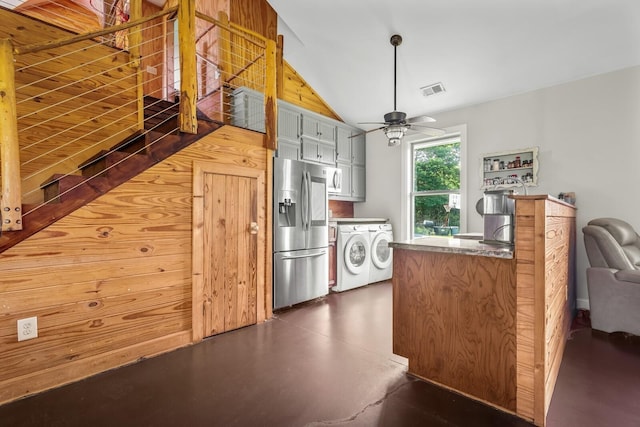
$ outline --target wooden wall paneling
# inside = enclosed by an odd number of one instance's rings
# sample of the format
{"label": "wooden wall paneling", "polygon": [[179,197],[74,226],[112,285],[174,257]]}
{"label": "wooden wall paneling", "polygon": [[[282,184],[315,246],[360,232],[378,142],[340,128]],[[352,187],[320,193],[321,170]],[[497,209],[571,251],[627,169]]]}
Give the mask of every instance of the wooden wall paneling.
{"label": "wooden wall paneling", "polygon": [[[0,345],[11,350],[0,352],[0,403],[11,400],[188,344],[193,341],[192,320],[192,282],[194,278],[191,222],[194,208],[193,160],[231,166],[240,165],[263,172],[266,168],[266,150],[261,148],[262,135],[236,128],[209,135],[28,239],[0,254],[0,269],[3,273],[0,285]],[[14,320],[33,315],[39,316],[40,336],[36,339],[17,343]],[[263,214],[260,230],[268,230]],[[264,299],[265,289],[258,290]],[[265,246],[263,235],[259,245]],[[261,195],[264,201],[264,180]],[[258,263],[266,263],[264,256]],[[264,265],[257,270],[264,272]]]}
{"label": "wooden wall paneling", "polygon": [[230,2],[229,17],[230,21],[240,25],[263,36],[268,39],[276,41],[277,37],[277,14],[266,0],[234,0]]}
{"label": "wooden wall paneling", "polygon": [[282,100],[286,101],[306,109],[342,122],[342,120],[338,115],[311,87],[291,66],[288,62],[284,61],[283,79],[284,85],[282,92]]}
{"label": "wooden wall paneling", "polygon": [[534,287],[534,316],[535,320],[534,325],[534,366],[538,367],[534,372],[534,422],[538,425],[544,425],[545,420],[544,417],[545,411],[544,404],[545,382],[546,336],[545,328],[546,318],[546,303],[545,274],[546,266],[545,247],[546,231],[545,210],[546,204],[544,200],[535,200],[533,203],[534,215],[534,272],[535,276]]}
{"label": "wooden wall paneling", "polygon": [[102,28],[98,17],[72,0],[57,0],[49,2],[41,2],[31,7],[28,4],[20,5],[13,10],[15,10],[29,16],[54,25],[79,33],[85,33],[97,30]]}
{"label": "wooden wall paneling", "polygon": [[571,255],[574,250],[575,208],[548,197],[534,196],[523,196],[516,199],[516,250],[518,286],[518,415],[533,420],[536,425],[544,426],[570,326],[571,314],[568,293],[574,276],[575,258]]}
{"label": "wooden wall paneling", "polygon": [[[518,238],[515,247],[517,286],[517,381],[517,407],[516,412],[521,416],[530,420],[534,419],[535,370],[536,370],[534,353],[535,341],[534,325],[535,319],[535,269],[534,250],[535,242],[534,219],[530,212],[521,212],[517,217],[515,234]],[[518,209],[522,209],[522,204],[518,202]]]}
{"label": "wooden wall paneling", "polygon": [[507,259],[396,249],[394,251],[394,304],[394,352],[409,358],[409,372],[512,411],[516,410],[516,318],[515,260]]}
{"label": "wooden wall paneling", "polygon": [[[165,27],[163,23],[167,19],[163,17],[151,21],[144,24],[142,34],[143,41],[140,48],[141,54],[141,67],[144,78],[143,81],[143,94],[163,99],[163,87],[165,80],[165,69],[167,68],[164,63],[165,53],[165,40],[164,35]],[[161,8],[147,1],[142,1],[143,16],[147,16],[159,12]]]}
{"label": "wooden wall paneling", "polygon": [[[259,217],[264,216],[265,222],[264,244],[258,246],[258,259],[265,259],[264,268],[262,263],[258,264],[256,273],[259,281],[258,290],[258,294],[256,297],[258,322],[271,318],[273,309],[272,298],[273,283],[272,280],[273,269],[272,254],[272,238],[273,238],[271,225],[273,220],[272,204],[273,196],[273,187],[271,184],[273,181],[273,151],[269,149],[265,149],[265,154],[266,182],[270,184],[265,186],[264,199],[258,205],[258,211]],[[260,287],[260,280],[265,284]]]}

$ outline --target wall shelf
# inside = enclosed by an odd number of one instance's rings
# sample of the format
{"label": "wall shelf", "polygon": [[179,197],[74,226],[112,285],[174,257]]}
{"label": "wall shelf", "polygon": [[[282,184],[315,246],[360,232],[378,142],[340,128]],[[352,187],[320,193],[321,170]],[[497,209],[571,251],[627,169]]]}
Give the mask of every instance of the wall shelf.
{"label": "wall shelf", "polygon": [[484,154],[481,159],[480,167],[481,183],[481,189],[489,189],[498,186],[502,188],[523,186],[536,186],[538,181],[538,146],[529,148],[498,152]]}

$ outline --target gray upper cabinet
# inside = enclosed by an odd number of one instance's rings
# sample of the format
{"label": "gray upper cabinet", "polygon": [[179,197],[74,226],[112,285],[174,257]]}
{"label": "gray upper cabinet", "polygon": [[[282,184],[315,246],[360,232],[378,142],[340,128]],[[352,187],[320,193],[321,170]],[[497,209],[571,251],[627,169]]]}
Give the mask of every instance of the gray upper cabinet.
{"label": "gray upper cabinet", "polygon": [[335,166],[335,145],[326,144],[310,138],[301,137],[302,160],[310,162],[319,163]]}
{"label": "gray upper cabinet", "polygon": [[302,112],[302,137],[314,139],[324,143],[335,144],[336,140],[336,123],[330,119],[317,116],[312,113]]}
{"label": "gray upper cabinet", "polygon": [[[365,165],[365,135],[362,130],[283,101],[278,100],[277,150],[275,154],[278,157],[305,161],[323,165],[336,167],[342,170],[342,193],[329,195],[333,199],[352,201],[365,201]],[[242,87],[233,91],[232,110],[232,124],[241,127],[265,133],[264,97],[262,93]]]}
{"label": "gray upper cabinet", "polygon": [[301,154],[300,131],[301,114],[298,110],[279,103],[278,112],[278,124],[277,137],[278,147],[276,155],[278,157],[296,160],[302,160]]}
{"label": "gray upper cabinet", "polygon": [[365,140],[365,135],[362,130],[344,125],[338,125],[336,134],[337,160],[337,167],[342,170],[343,184],[342,191],[338,194],[329,197],[341,200],[358,201],[365,201],[365,181],[366,177],[365,164],[366,153]]}
{"label": "gray upper cabinet", "polygon": [[352,130],[353,129],[341,126],[338,126],[336,136],[337,158],[337,162],[346,162],[351,163],[351,140]]}
{"label": "gray upper cabinet", "polygon": [[351,160],[353,164],[358,165],[365,165],[366,155],[366,149],[365,145],[366,141],[365,134],[360,130],[356,130],[351,139]]}
{"label": "gray upper cabinet", "polygon": [[299,142],[300,134],[300,126],[301,116],[300,112],[284,105],[279,105],[278,110],[278,129],[277,134],[278,140],[285,140],[289,142]]}

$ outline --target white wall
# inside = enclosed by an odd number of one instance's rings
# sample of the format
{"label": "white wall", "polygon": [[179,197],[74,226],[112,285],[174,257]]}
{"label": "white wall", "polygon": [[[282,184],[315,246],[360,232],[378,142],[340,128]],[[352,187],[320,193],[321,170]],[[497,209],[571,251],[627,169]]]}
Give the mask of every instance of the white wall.
{"label": "white wall", "polygon": [[[561,192],[575,191],[577,201],[577,292],[579,308],[588,308],[588,296],[586,283],[586,269],[588,265],[581,229],[590,219],[609,216],[626,220],[640,232],[640,67],[634,67],[436,115],[437,125],[443,127],[467,124],[467,147],[468,231],[482,231],[482,220],[473,208],[476,200],[482,197],[480,174],[480,160],[483,153],[539,146],[538,186],[529,188],[529,194],[550,194],[556,196]],[[404,224],[401,206],[403,202],[401,168],[401,150],[387,146],[383,132],[368,134],[367,145],[367,202],[355,204],[355,216],[389,217],[396,230]]]}

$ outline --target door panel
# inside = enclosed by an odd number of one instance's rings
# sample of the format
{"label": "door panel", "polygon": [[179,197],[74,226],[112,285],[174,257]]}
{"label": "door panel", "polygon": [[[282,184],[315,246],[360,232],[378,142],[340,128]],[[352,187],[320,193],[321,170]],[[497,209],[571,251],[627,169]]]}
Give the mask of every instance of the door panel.
{"label": "door panel", "polygon": [[205,255],[204,262],[204,276],[205,308],[204,313],[205,337],[256,323],[256,292],[257,234],[251,234],[251,223],[257,222],[257,184],[255,178],[209,173],[205,173],[204,216]]}

